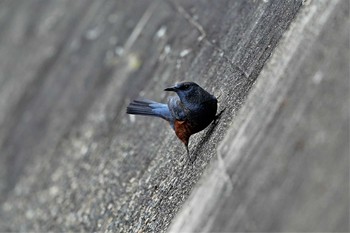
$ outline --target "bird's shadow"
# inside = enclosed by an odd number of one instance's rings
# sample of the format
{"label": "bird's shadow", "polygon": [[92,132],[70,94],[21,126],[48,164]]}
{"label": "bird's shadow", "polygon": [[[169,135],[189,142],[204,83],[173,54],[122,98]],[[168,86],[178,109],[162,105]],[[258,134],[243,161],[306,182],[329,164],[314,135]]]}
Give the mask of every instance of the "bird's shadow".
{"label": "bird's shadow", "polygon": [[220,119],[221,119],[223,112],[227,109],[225,108],[219,112],[215,117],[209,128],[198,144],[198,145],[195,149],[190,158],[189,164],[193,164],[197,157],[198,152],[202,150],[202,148],[204,145],[204,143],[208,141],[215,128],[218,124]]}

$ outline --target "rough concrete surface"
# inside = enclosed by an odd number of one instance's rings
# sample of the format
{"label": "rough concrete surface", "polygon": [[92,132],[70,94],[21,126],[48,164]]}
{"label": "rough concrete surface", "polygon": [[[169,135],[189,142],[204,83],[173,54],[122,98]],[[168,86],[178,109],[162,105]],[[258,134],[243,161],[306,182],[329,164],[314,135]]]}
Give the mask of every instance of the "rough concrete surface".
{"label": "rough concrete surface", "polygon": [[[166,232],[175,216],[179,213],[170,230],[183,229],[210,231],[275,230],[346,230],[349,213],[345,211],[348,191],[348,176],[338,176],[347,171],[349,98],[347,65],[349,59],[348,48],[348,3],[344,1],[312,1],[303,6],[301,0],[277,1],[240,0],[236,1],[180,1],[51,0],[3,0],[0,4],[0,231],[55,231]],[[143,117],[131,117],[125,114],[125,108],[131,99],[141,96],[160,101],[166,101],[165,87],[181,80],[195,81],[220,98],[220,109],[226,109],[219,122],[191,138],[190,151],[197,159],[191,167],[187,162],[184,148],[165,121]],[[312,16],[306,24],[314,23],[315,27],[303,25],[297,47],[292,46],[280,52],[276,67],[280,67],[277,73],[259,75],[264,64],[301,8],[326,14],[317,24],[317,15],[304,13],[300,18]],[[198,220],[184,224],[181,219],[185,212],[197,210],[190,204],[196,194],[214,175],[225,174],[219,181],[230,181],[228,187],[212,191],[211,207],[195,214],[204,222]],[[308,221],[318,221],[331,215],[328,228],[316,227]],[[251,98],[245,102],[249,92],[256,81]],[[224,167],[214,168],[219,161],[227,162]],[[317,196],[320,192],[339,188],[337,192],[330,192]],[[257,193],[263,193],[264,200],[256,201]],[[297,212],[310,213],[309,220]],[[252,125],[250,134],[246,134],[246,125]],[[307,202],[314,194],[319,200]],[[332,211],[329,215],[321,213],[325,209]],[[311,158],[320,157],[314,164]],[[277,82],[264,88],[270,81]],[[329,170],[328,180],[323,175]],[[296,198],[287,197],[292,192]],[[213,165],[206,169],[211,160]]]}
{"label": "rough concrete surface", "polygon": [[195,189],[186,204],[173,222],[170,232],[349,232],[349,120],[350,105],[349,80],[349,3],[344,1],[314,1],[300,11],[262,71],[253,89],[226,136],[219,146],[218,159],[212,164]]}

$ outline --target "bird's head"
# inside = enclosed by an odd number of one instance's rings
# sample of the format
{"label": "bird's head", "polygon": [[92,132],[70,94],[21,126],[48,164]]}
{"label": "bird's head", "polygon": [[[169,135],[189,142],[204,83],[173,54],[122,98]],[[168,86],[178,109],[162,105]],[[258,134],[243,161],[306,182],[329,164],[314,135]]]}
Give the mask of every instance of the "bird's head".
{"label": "bird's head", "polygon": [[164,91],[173,91],[177,93],[178,94],[190,95],[191,94],[195,91],[195,89],[199,87],[196,83],[192,82],[182,82],[180,83],[176,83],[174,86],[164,89]]}
{"label": "bird's head", "polygon": [[204,90],[197,84],[193,82],[180,82],[182,83],[178,83],[171,87],[164,89],[166,91],[173,91],[177,93],[177,94],[180,98],[182,102],[186,103],[195,103],[202,100],[202,98],[206,96],[208,93]]}

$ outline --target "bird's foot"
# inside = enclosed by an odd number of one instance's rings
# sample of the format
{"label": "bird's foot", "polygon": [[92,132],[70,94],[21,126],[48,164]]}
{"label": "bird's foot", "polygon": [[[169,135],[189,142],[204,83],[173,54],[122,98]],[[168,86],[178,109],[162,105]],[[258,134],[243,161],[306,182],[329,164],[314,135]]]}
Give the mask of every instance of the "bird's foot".
{"label": "bird's foot", "polygon": [[194,164],[193,163],[193,156],[192,158],[189,154],[188,156],[187,163],[190,165]]}
{"label": "bird's foot", "polygon": [[188,146],[186,146],[187,154],[188,161],[187,159],[187,161],[189,165],[193,165],[193,163],[196,158],[195,156],[192,156],[192,158],[189,152]]}
{"label": "bird's foot", "polygon": [[190,165],[194,165],[193,164],[196,159],[196,157],[194,156],[190,157],[189,156],[188,162]]}
{"label": "bird's foot", "polygon": [[192,166],[193,166],[194,160],[195,162],[195,157],[191,157],[187,156],[186,159],[184,156],[183,159],[182,158],[180,162],[184,167],[185,165]]}

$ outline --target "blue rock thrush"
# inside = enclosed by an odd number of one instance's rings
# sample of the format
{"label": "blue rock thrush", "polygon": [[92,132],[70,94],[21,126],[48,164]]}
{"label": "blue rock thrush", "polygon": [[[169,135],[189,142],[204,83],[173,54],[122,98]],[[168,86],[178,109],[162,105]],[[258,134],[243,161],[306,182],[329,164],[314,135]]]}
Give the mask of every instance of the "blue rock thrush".
{"label": "blue rock thrush", "polygon": [[192,163],[189,152],[188,145],[190,136],[206,128],[212,121],[216,119],[217,101],[216,97],[206,91],[197,84],[193,82],[181,82],[183,83],[178,83],[172,87],[164,89],[164,91],[174,91],[179,96],[174,96],[170,97],[167,104],[160,103],[146,99],[141,99],[132,101],[127,108],[127,113],[129,114],[153,116],[162,118],[169,122],[171,126],[174,130],[177,136],[185,145],[188,158]]}

